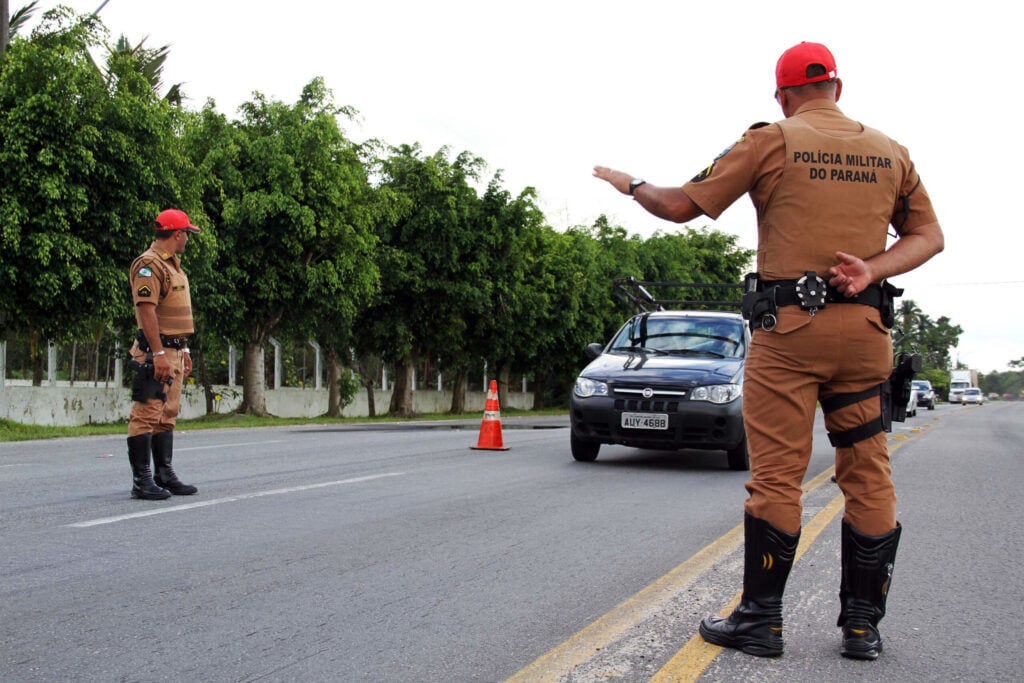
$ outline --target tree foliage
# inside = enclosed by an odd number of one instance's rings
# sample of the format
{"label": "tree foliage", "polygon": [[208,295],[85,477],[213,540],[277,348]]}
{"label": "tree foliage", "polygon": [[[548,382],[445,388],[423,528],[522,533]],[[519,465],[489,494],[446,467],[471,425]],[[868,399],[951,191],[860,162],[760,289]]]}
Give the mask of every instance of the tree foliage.
{"label": "tree foliage", "polygon": [[903,299],[899,303],[894,339],[894,353],[918,353],[922,356],[923,368],[947,370],[950,366],[950,349],[958,345],[959,337],[963,332],[961,327],[953,324],[948,317],[942,316],[935,320],[923,312],[913,299]]}
{"label": "tree foliage", "polygon": [[131,318],[125,286],[127,266],[139,243],[151,237],[152,217],[173,198],[180,198],[179,179],[186,176],[175,140],[173,115],[136,72],[129,56],[112,59],[110,66],[117,77],[105,82],[94,66],[88,50],[99,45],[104,32],[94,18],[77,18],[68,10],[61,8],[46,13],[30,39],[16,39],[6,53],[0,79],[0,210],[2,258],[0,265],[0,308],[8,313],[8,320],[33,338],[36,359],[41,361],[41,340],[65,341],[94,334],[99,329]]}
{"label": "tree foliage", "polygon": [[370,193],[366,172],[355,146],[344,136],[337,119],[355,112],[333,105],[333,97],[320,78],[308,83],[295,105],[269,100],[258,93],[241,107],[241,120],[228,124],[207,106],[198,129],[189,137],[192,158],[209,176],[203,189],[205,209],[217,232],[219,247],[216,265],[220,304],[227,314],[217,322],[221,333],[244,344],[243,412],[266,414],[262,357],[272,334],[279,330],[311,329],[323,319],[350,320],[377,285]]}
{"label": "tree foliage", "polygon": [[[439,366],[452,381],[452,411],[462,412],[468,374],[484,363],[506,393],[513,373],[531,377],[536,403],[561,402],[585,359],[586,344],[606,340],[631,312],[613,297],[613,279],[629,276],[652,281],[739,283],[753,252],[738,247],[736,237],[706,228],[659,232],[645,239],[601,215],[591,225],[551,229],[530,186],[516,192],[505,187],[501,171],[485,178],[486,162],[468,151],[425,154],[418,144],[390,146],[380,141],[352,142],[341,127],[357,113],[337,104],[321,78],[311,80],[293,105],[254,94],[233,119],[219,113],[211,100],[198,111],[186,110],[179,85],[164,90],[162,72],[171,52],[122,37],[106,49],[104,63],[95,65],[91,53],[104,46],[105,30],[95,15],[80,17],[61,7],[48,13],[29,38],[16,34],[26,13],[12,19],[12,42],[0,65],[0,328],[34,340],[37,355],[47,339],[62,343],[116,329],[127,344],[135,324],[126,285],[128,264],[152,240],[152,217],[170,205],[185,210],[200,228],[183,259],[191,282],[196,333],[190,344],[209,407],[214,399],[206,354],[223,356],[229,343],[243,346],[243,411],[266,413],[264,353],[271,336],[297,344],[314,341],[328,358],[329,414],[339,414],[355,385],[350,373],[357,368],[368,389],[383,366],[396,373],[390,413],[410,414],[413,369]],[[945,317],[933,320],[909,300],[901,302],[896,349],[920,351],[930,372],[943,373],[962,330]],[[723,299],[722,290],[688,291],[688,299]],[[665,299],[678,292],[654,292]]]}

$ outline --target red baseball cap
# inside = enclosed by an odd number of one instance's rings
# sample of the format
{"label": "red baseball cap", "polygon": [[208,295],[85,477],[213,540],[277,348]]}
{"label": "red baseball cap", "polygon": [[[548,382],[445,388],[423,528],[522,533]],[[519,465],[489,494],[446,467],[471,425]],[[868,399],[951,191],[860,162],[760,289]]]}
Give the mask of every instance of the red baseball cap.
{"label": "red baseball cap", "polygon": [[199,233],[200,229],[192,224],[187,214],[179,209],[169,208],[161,212],[155,219],[155,228],[157,233],[163,233],[180,230],[184,230],[194,233]]}
{"label": "red baseball cap", "polygon": [[[818,43],[802,42],[785,51],[778,60],[776,68],[776,83],[779,88],[800,86],[816,82],[835,80],[837,76],[836,62],[834,57],[827,47]],[[807,68],[815,64],[823,66],[825,70],[824,74],[811,77],[807,77]]]}

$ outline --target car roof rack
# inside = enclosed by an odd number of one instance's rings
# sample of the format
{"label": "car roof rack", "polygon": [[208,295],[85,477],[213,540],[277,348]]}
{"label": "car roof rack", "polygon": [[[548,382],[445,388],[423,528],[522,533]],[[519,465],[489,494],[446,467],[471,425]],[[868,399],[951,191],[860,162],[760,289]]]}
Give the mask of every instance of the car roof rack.
{"label": "car roof rack", "polygon": [[742,306],[739,300],[662,299],[658,299],[650,293],[647,287],[686,289],[731,289],[742,290],[743,284],[725,283],[697,283],[667,282],[640,280],[632,276],[613,279],[615,287],[613,294],[621,302],[633,308],[636,313],[657,311],[676,310],[683,308],[702,308],[711,310],[738,309]]}

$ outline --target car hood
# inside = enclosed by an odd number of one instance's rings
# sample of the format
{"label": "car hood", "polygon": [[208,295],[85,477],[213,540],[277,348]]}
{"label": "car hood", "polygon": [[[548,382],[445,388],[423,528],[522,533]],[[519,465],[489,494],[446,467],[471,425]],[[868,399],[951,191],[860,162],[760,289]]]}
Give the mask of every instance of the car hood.
{"label": "car hood", "polygon": [[680,356],[637,353],[633,354],[606,353],[593,360],[583,371],[580,376],[612,383],[641,383],[656,386],[672,385],[689,387],[720,383],[741,382],[744,360],[733,358],[724,359],[694,356]]}

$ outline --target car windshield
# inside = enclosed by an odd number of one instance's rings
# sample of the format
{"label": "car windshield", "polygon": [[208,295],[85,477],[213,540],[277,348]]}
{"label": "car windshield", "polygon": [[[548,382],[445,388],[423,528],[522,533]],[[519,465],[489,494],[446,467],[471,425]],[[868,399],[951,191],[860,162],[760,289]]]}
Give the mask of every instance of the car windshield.
{"label": "car windshield", "polygon": [[930,383],[926,381],[913,381],[912,384],[914,388],[919,389],[930,389]]}
{"label": "car windshield", "polygon": [[981,393],[979,389],[967,389],[965,393],[969,395],[980,395],[980,392]]}
{"label": "car windshield", "polygon": [[724,358],[742,358],[746,353],[742,321],[713,318],[654,318],[644,315],[632,319],[620,332],[611,344],[611,351],[680,355],[691,355]]}

